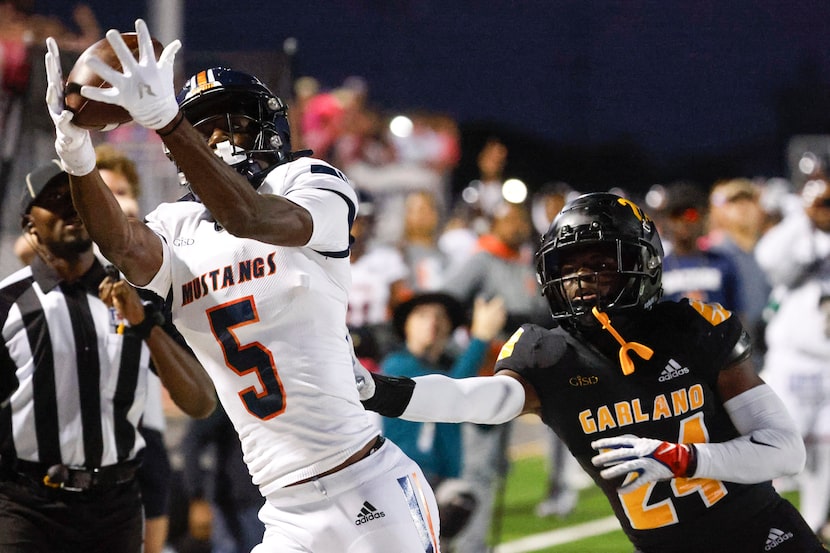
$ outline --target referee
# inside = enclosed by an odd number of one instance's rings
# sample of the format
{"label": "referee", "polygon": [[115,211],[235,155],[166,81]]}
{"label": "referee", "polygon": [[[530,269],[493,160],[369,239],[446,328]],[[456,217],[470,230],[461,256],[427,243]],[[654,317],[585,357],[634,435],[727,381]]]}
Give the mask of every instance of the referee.
{"label": "referee", "polygon": [[138,428],[145,402],[148,369],[155,370],[176,404],[192,417],[206,417],[216,406],[214,387],[195,358],[159,327],[165,320],[152,305],[143,305],[132,286],[108,275],[93,251],[92,241],[72,205],[67,174],[54,161],[27,175],[21,213],[24,232],[37,254],[32,263],[0,282],[0,543],[0,553],[40,551],[140,553],[142,549],[143,513],[136,473],[144,443]]}

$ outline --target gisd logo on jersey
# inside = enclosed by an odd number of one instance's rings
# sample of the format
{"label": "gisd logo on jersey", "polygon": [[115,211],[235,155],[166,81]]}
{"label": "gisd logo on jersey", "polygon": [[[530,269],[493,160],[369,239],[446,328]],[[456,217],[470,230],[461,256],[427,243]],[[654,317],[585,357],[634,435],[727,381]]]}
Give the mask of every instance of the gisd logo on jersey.
{"label": "gisd logo on jersey", "polygon": [[705,319],[711,324],[715,326],[725,321],[731,317],[732,313],[718,303],[707,303],[697,300],[693,300],[689,299],[689,304]]}

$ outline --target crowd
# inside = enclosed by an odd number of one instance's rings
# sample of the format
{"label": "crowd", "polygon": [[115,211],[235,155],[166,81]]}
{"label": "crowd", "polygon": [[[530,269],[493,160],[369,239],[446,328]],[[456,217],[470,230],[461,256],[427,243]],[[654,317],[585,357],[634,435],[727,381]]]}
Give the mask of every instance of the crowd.
{"label": "crowd", "polygon": [[[552,178],[523,201],[510,202],[501,194],[509,169],[509,149],[495,136],[483,144],[476,158],[480,176],[455,196],[449,179],[461,156],[459,130],[450,117],[426,112],[412,113],[400,131],[372,101],[368,82],[353,76],[331,91],[311,77],[298,78],[285,115],[291,135],[275,133],[287,147],[276,167],[307,163],[357,212],[347,220],[352,243],[343,246],[351,280],[351,294],[341,297],[345,325],[358,360],[373,373],[402,378],[491,376],[516,330],[528,323],[550,330],[557,326],[537,278],[536,249],[559,211],[583,192]],[[613,193],[645,208],[662,237],[662,302],[689,300],[719,305],[736,315],[752,342],[751,367],[780,397],[795,422],[807,451],[806,467],[797,476],[774,478],[777,490],[798,489],[798,509],[812,532],[830,542],[830,165],[821,159],[795,183],[778,179],[734,178],[711,183],[678,182]],[[172,461],[175,478],[149,484],[145,496],[160,492],[164,506],[144,507],[148,518],[169,518],[148,543],[171,553],[201,551],[243,553],[257,546],[267,529],[257,516],[262,506],[279,505],[263,515],[274,526],[291,519],[282,511],[287,497],[254,485],[270,478],[294,486],[317,482],[328,459],[307,473],[294,466],[288,476],[268,474],[245,449],[241,418],[223,402],[223,376],[213,378],[222,405],[206,419],[189,421],[167,395],[166,414],[178,431],[166,434],[166,452],[145,455],[144,463]],[[422,499],[425,512],[434,505],[441,520],[442,550],[457,553],[483,553],[499,539],[500,505],[509,464],[510,422],[491,424],[406,421],[372,414],[367,425],[348,428],[362,439],[372,438],[365,450],[350,442],[348,455],[332,465],[351,462],[357,452],[391,465],[389,447],[373,436],[384,435],[419,465],[424,481],[435,489],[435,499]],[[57,150],[72,181],[112,169],[113,146],[129,153],[150,143],[162,153],[161,140],[172,151],[177,171],[197,184],[204,177],[179,133],[183,118],[212,142],[218,129],[234,138],[232,128],[198,129],[206,121],[184,110],[186,95],[152,133],[124,130],[89,137],[99,148],[91,164],[66,168],[71,152]],[[279,246],[312,243],[335,259],[340,230],[321,224],[327,240],[310,230],[320,213],[346,213],[302,191],[284,212],[306,223],[290,229],[305,238],[289,238],[272,228],[251,229],[249,239]],[[548,492],[536,510],[537,516],[567,517],[578,504],[579,483],[567,466],[576,462],[557,434],[551,432]],[[100,248],[83,250],[83,276],[108,254],[130,280],[165,292],[154,271],[135,269],[136,259],[151,259],[164,271],[172,253],[145,254],[132,260],[93,224],[92,237]],[[39,296],[50,292],[37,275],[39,265],[52,266],[59,250],[40,247],[41,238],[25,227],[16,249],[24,273],[7,270],[0,285],[4,291],[34,273]],[[33,208],[58,211],[58,199],[41,194],[57,183],[54,169],[32,189],[32,180],[14,182],[7,167],[0,175],[14,194],[27,194],[23,216]],[[186,384],[205,392],[200,370],[211,372],[199,332],[184,330],[187,345],[179,345],[191,371],[201,376]],[[28,370],[19,360],[22,337],[6,338],[10,323],[20,334],[21,298],[3,302],[5,348],[17,362],[17,380]],[[11,357],[0,366],[0,410],[23,410],[20,389],[10,378]],[[79,11],[84,33],[68,36],[47,27],[69,53],[98,34],[89,13]],[[250,198],[227,196],[212,200],[207,189],[196,194],[212,212],[211,228],[231,227],[220,204],[230,198],[244,205]],[[144,394],[152,394],[152,378],[141,376],[138,406],[148,423],[159,417]],[[282,407],[260,403],[251,392],[242,403],[265,421]],[[140,221],[136,191],[122,217],[110,216],[124,228]],[[221,351],[253,364],[229,329]],[[61,460],[59,451],[35,466],[90,463],[77,452]],[[3,474],[21,473],[7,458],[26,451],[0,450]],[[164,362],[145,363],[181,396],[182,383],[165,381]],[[165,242],[174,238],[156,213],[150,226]],[[357,508],[366,520],[380,508],[372,498]],[[183,410],[201,419],[210,400],[199,396],[200,405]],[[23,172],[33,176],[56,155],[51,153]],[[262,186],[274,186],[265,171],[248,179]],[[297,271],[295,289],[308,288],[308,274]],[[142,458],[135,446],[117,464]],[[66,131],[58,105],[54,118],[59,134]],[[123,422],[143,431],[135,411]],[[0,485],[0,512],[10,493]],[[69,272],[56,278],[71,283],[79,275]],[[279,299],[296,298],[298,290],[285,290]],[[154,432],[166,432],[164,421],[151,425]],[[18,2],[0,2],[9,15]],[[58,223],[44,215],[43,231]],[[6,106],[14,81],[6,78]],[[312,158],[292,155],[306,149],[314,151]],[[282,394],[282,381],[265,383]],[[343,412],[354,417],[353,397]],[[148,163],[170,163],[162,154]],[[274,195],[291,195],[291,190],[274,190]],[[137,335],[146,341],[150,326]],[[240,163],[229,151],[226,162]],[[225,321],[231,330],[243,322]],[[192,352],[205,367],[194,366]],[[156,186],[144,179],[144,190]],[[236,310],[226,316],[248,316]],[[383,506],[391,519],[393,506]],[[79,215],[86,220],[90,206]]]}

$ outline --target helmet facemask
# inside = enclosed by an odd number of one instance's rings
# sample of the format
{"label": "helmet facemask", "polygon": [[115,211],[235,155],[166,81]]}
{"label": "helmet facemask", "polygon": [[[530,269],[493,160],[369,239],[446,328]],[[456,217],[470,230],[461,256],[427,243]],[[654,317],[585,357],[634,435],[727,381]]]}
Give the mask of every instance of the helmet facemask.
{"label": "helmet facemask", "polygon": [[[220,131],[227,136],[228,140],[214,144],[215,152],[224,161],[246,177],[257,187],[262,182],[268,170],[288,160],[287,154],[283,149],[284,142],[272,120],[274,115],[266,113],[262,102],[258,101],[251,105],[217,114],[210,114],[194,121],[193,126],[209,140],[216,131]],[[248,115],[255,109],[256,116]]]}
{"label": "helmet facemask", "polygon": [[254,187],[258,188],[270,170],[281,164],[291,160],[290,134],[286,105],[253,76],[223,68],[213,68],[192,77],[179,95],[178,100],[182,111],[189,122],[209,140],[218,131],[227,136],[227,140],[213,143],[217,155],[249,180]]}
{"label": "helmet facemask", "polygon": [[[542,283],[542,293],[548,299],[554,319],[577,317],[591,313],[591,309],[596,306],[600,311],[611,312],[637,306],[642,279],[648,277],[640,268],[639,248],[616,240],[612,242],[598,242],[549,250],[541,255],[539,270],[550,278]],[[589,260],[577,267],[572,258],[575,251],[590,252]]]}
{"label": "helmet facemask", "polygon": [[662,246],[651,221],[633,204],[610,194],[597,193],[583,196],[566,206],[552,224],[537,255],[537,273],[543,294],[548,302],[553,318],[571,326],[594,327],[598,324],[591,312],[595,306],[600,312],[617,313],[634,308],[650,308],[661,296]]}

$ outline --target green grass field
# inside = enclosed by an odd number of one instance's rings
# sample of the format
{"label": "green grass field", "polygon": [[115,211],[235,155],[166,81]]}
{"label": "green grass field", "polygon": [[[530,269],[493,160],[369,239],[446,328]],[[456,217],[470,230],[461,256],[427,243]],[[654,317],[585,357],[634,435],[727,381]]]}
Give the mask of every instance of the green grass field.
{"label": "green grass field", "polygon": [[[613,515],[612,509],[599,489],[592,486],[581,491],[579,501],[573,513],[563,520],[555,517],[539,518],[533,513],[537,503],[542,500],[546,492],[546,469],[544,457],[531,457],[512,462],[506,485],[500,543],[502,544],[532,535],[576,525]],[[536,550],[542,553],[577,553],[581,552],[600,553],[611,553],[630,552],[634,550],[620,529],[609,533],[575,542]]]}
{"label": "green grass field", "polygon": [[[507,478],[500,538],[498,542],[502,546],[496,548],[496,552],[509,551],[516,553],[520,551],[544,553],[631,553],[633,548],[617,525],[615,530],[592,537],[568,543],[535,549],[508,549],[512,542],[529,536],[569,527],[613,516],[612,511],[603,494],[594,486],[581,490],[579,501],[573,513],[563,520],[553,517],[541,519],[534,514],[534,508],[546,493],[546,471],[544,457],[531,457],[513,461]],[[788,493],[784,496],[798,506],[796,493]]]}

